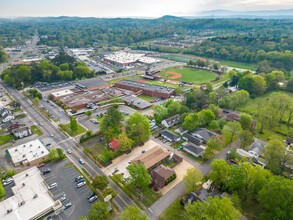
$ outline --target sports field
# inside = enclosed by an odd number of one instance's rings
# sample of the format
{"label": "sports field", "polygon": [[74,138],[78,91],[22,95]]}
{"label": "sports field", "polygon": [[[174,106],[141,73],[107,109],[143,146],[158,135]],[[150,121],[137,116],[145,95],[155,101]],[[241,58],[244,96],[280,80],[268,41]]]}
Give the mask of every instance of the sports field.
{"label": "sports field", "polygon": [[159,73],[160,76],[171,80],[176,80],[188,82],[195,83],[199,84],[207,82],[214,80],[217,76],[217,74],[205,70],[195,69],[197,68],[179,67],[171,67],[173,68],[169,68],[165,69]]}

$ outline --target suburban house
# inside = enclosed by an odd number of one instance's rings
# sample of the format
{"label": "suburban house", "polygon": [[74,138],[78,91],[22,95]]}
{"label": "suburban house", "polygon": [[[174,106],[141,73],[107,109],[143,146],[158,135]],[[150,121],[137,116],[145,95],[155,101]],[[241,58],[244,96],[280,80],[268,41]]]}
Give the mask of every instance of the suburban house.
{"label": "suburban house", "polygon": [[209,139],[213,136],[216,136],[217,134],[204,128],[199,128],[195,130],[196,131],[191,132],[191,135],[202,140],[205,143],[207,143]]}
{"label": "suburban house", "polygon": [[12,132],[15,137],[19,138],[23,138],[31,135],[32,133],[31,129],[27,127],[23,127],[15,129],[12,131]]}
{"label": "suburban house", "polygon": [[183,146],[183,150],[188,153],[196,157],[202,156],[204,152],[205,148],[202,146],[198,146],[194,144],[190,143],[185,143],[181,146]]}
{"label": "suburban house", "polygon": [[192,192],[188,194],[181,199],[180,204],[184,206],[184,205],[191,204],[197,201],[203,202],[209,195],[209,194],[206,189],[202,188],[199,192],[196,193]]}
{"label": "suburban house", "polygon": [[161,164],[164,161],[171,155],[171,153],[160,146],[157,146],[149,150],[142,154],[131,160],[131,163],[141,163],[150,171],[154,168]]}
{"label": "suburban house", "polygon": [[109,144],[109,148],[114,151],[118,149],[119,148],[119,144],[117,139],[114,138],[114,140],[113,138]]}
{"label": "suburban house", "polygon": [[175,115],[166,119],[161,122],[161,123],[164,127],[169,128],[173,126],[178,124],[180,119],[180,115],[178,114],[176,115]]}
{"label": "suburban house", "polygon": [[247,151],[255,156],[255,157],[259,157],[259,156],[263,151],[265,147],[265,145],[259,141],[257,140],[255,140],[251,146],[249,151]]}
{"label": "suburban house", "polygon": [[9,121],[14,119],[14,115],[10,113],[8,113],[4,114],[4,116],[2,118],[2,122],[5,123]]}
{"label": "suburban house", "polygon": [[0,109],[0,114],[2,118],[5,114],[11,113],[10,112],[10,110],[6,108],[2,107]]}
{"label": "suburban house", "polygon": [[[241,113],[233,111],[225,110],[225,112],[227,112],[226,116],[226,120],[229,121],[239,121],[240,119]],[[251,128],[251,130],[254,130],[256,127],[257,122],[254,118],[252,121]]]}
{"label": "suburban house", "polygon": [[162,138],[171,142],[179,142],[181,139],[182,138],[178,135],[168,130],[162,130],[164,131],[160,132]]}
{"label": "suburban house", "polygon": [[20,122],[13,120],[11,120],[1,125],[1,129],[8,131],[6,132],[11,132],[15,129],[25,126],[24,124],[18,123]]}
{"label": "suburban house", "polygon": [[189,132],[182,127],[180,127],[176,129],[175,132],[180,135],[182,135],[186,133],[187,132]]}
{"label": "suburban house", "polygon": [[203,140],[199,138],[195,137],[188,133],[186,133],[182,135],[183,139],[192,143],[196,145],[200,145],[203,144]]}
{"label": "suburban house", "polygon": [[174,170],[170,168],[163,165],[161,165],[155,168],[155,169],[151,171],[152,181],[153,188],[156,190],[163,188],[165,185],[167,180],[175,174]]}

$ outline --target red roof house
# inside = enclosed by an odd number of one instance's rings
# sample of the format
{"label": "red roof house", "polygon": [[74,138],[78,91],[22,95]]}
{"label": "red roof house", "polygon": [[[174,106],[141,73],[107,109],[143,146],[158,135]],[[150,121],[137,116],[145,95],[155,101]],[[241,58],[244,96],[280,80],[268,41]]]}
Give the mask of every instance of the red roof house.
{"label": "red roof house", "polygon": [[117,139],[112,139],[112,140],[109,144],[109,148],[112,150],[117,150],[119,148],[119,144]]}

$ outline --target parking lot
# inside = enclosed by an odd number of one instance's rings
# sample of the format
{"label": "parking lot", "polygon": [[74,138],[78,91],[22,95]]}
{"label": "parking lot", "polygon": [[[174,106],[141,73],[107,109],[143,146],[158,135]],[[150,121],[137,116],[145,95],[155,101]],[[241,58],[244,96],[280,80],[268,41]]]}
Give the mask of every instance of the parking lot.
{"label": "parking lot", "polygon": [[69,118],[65,113],[63,109],[51,101],[47,100],[48,101],[42,100],[40,100],[40,106],[52,116],[52,118],[57,118],[61,124],[65,124],[69,123]]}
{"label": "parking lot", "polygon": [[[92,120],[87,117],[89,116],[83,115],[81,116],[79,116],[78,119],[78,123],[79,123],[83,126],[89,130],[93,131],[93,133],[95,133],[99,131],[99,124],[96,124],[91,121]],[[93,116],[92,118],[94,118]]]}
{"label": "parking lot", "polygon": [[70,202],[72,206],[54,218],[57,219],[78,219],[79,216],[87,216],[89,208],[93,204],[88,202],[87,198],[92,192],[87,185],[77,188],[76,185],[75,178],[80,175],[74,168],[73,166],[64,167],[65,165],[71,163],[67,159],[60,162],[48,164],[39,169],[42,171],[49,169],[52,171],[47,174],[43,175],[44,178],[48,186],[56,182],[58,186],[50,190],[52,194],[54,199],[59,199],[65,194],[66,199],[62,203],[64,205]]}

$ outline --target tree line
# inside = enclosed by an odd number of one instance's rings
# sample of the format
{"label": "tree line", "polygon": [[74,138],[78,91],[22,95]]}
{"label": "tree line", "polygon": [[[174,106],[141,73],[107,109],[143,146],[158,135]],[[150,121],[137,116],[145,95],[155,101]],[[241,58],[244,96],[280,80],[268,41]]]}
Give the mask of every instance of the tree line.
{"label": "tree line", "polygon": [[82,62],[78,62],[72,57],[68,55],[64,52],[60,52],[54,59],[50,60],[43,60],[38,63],[33,64],[29,66],[29,65],[12,66],[9,68],[5,69],[1,75],[1,79],[7,84],[15,88],[21,88],[24,86],[32,85],[36,82],[51,82],[68,81],[86,78],[90,78],[95,76],[95,72],[89,69],[87,65]]}

